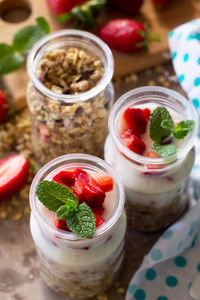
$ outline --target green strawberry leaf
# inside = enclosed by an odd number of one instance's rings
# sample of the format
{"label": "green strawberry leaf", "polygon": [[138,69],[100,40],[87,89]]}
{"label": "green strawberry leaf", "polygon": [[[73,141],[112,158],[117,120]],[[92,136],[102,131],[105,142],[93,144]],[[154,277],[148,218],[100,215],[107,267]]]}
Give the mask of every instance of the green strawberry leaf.
{"label": "green strawberry leaf", "polygon": [[56,212],[62,205],[63,207],[63,202],[67,204],[70,201],[74,201],[77,206],[78,202],[78,198],[73,194],[69,188],[56,182],[46,180],[39,183],[38,184],[36,188],[36,194],[38,198],[42,203],[42,204],[50,210]]}
{"label": "green strawberry leaf", "polygon": [[36,22],[38,26],[42,29],[45,34],[49,34],[50,32],[50,27],[48,23],[45,19],[46,18],[41,17],[37,17],[39,18],[36,18]]}
{"label": "green strawberry leaf", "polygon": [[68,22],[69,21],[73,18],[73,14],[71,13],[65,13],[63,14],[62,14],[58,16],[57,15],[57,20],[62,23]]}
{"label": "green strawberry leaf", "polygon": [[84,238],[92,238],[94,235],[96,228],[96,224],[95,217],[90,207],[84,202],[78,207],[78,211],[70,218],[68,218],[66,219],[68,228],[73,232],[79,236],[83,237]]}
{"label": "green strawberry leaf", "polygon": [[166,157],[172,155],[176,153],[176,146],[177,145],[173,144],[162,145],[157,142],[154,142],[153,144],[153,148],[156,153],[161,157]]}
{"label": "green strawberry leaf", "polygon": [[20,54],[14,54],[11,53],[6,56],[5,56],[1,59],[0,60],[0,76],[2,76],[14,71],[18,69],[23,65],[25,57]]}
{"label": "green strawberry leaf", "polygon": [[4,43],[0,43],[0,60],[4,58],[10,54],[13,54],[14,52],[14,51],[13,47]]}
{"label": "green strawberry leaf", "polygon": [[[170,136],[171,133],[171,129],[170,130],[169,127],[172,128],[171,127],[173,123],[173,120],[170,114],[166,108],[164,107],[158,107],[151,113],[150,118],[150,120],[149,133],[152,140],[159,143],[166,138]],[[166,125],[166,122],[167,120],[168,128],[164,128],[161,125],[164,120],[165,120],[164,124]]]}
{"label": "green strawberry leaf", "polygon": [[15,50],[21,53],[30,50],[35,43],[36,42],[42,37],[46,34],[45,33],[41,27],[36,26],[32,25],[28,25],[30,26],[27,26],[18,31],[14,36],[13,41],[13,46]]}
{"label": "green strawberry leaf", "polygon": [[181,139],[188,135],[188,133],[193,131],[195,124],[195,122],[191,120],[186,120],[188,121],[183,121],[179,122],[174,131],[173,136],[177,139]]}

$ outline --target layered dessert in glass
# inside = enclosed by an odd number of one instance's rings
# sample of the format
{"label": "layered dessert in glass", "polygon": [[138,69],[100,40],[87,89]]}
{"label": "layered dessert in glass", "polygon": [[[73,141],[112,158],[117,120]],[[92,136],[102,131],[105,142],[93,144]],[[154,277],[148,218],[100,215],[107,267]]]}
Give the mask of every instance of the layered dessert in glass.
{"label": "layered dessert in glass", "polygon": [[194,142],[197,135],[197,127],[198,122],[196,113],[192,106],[183,96],[178,93],[168,89],[159,87],[143,87],[131,91],[121,97],[112,108],[109,120],[109,134],[105,146],[105,159],[115,170],[121,178],[126,190],[126,203],[128,222],[128,226],[134,229],[145,231],[153,231],[165,228],[177,220],[186,210],[189,203],[189,199],[187,191],[188,177],[193,166],[195,157]]}
{"label": "layered dessert in glass", "polygon": [[[84,299],[95,296],[103,292],[109,288],[117,277],[121,269],[124,255],[124,237],[126,229],[126,218],[124,210],[124,203],[125,197],[123,187],[117,175],[107,163],[96,157],[83,154],[70,154],[58,158],[48,163],[38,172],[33,181],[30,191],[31,217],[30,221],[31,233],[39,256],[41,275],[46,284],[56,292],[77,299]],[[66,218],[61,216],[66,216],[66,212],[59,214],[58,207],[52,206],[51,198],[55,196],[59,189],[62,191],[62,204],[67,205],[70,213]],[[78,214],[75,223],[70,215],[72,213],[71,206],[74,198],[77,202],[73,213]],[[68,190],[70,197],[66,202],[65,200],[64,193]],[[88,215],[83,215],[86,210]],[[47,183],[48,187],[44,190]]]}

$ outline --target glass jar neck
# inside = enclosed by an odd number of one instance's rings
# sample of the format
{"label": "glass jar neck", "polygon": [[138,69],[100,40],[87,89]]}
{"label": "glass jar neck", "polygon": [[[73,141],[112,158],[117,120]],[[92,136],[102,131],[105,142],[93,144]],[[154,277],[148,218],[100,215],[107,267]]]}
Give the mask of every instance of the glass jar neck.
{"label": "glass jar neck", "polygon": [[[100,39],[94,35],[88,32],[80,30],[61,30],[50,34],[39,40],[34,46],[29,53],[27,61],[27,71],[31,80],[37,89],[43,94],[52,99],[60,101],[64,104],[69,104],[74,103],[78,101],[84,101],[92,98],[101,93],[107,87],[111,80],[113,75],[114,65],[112,53],[109,47]],[[81,94],[73,95],[69,95],[59,94],[52,91],[45,86],[39,79],[36,74],[36,69],[39,62],[46,52],[54,49],[61,48],[68,48],[71,47],[75,47],[83,49],[87,52],[94,53],[101,59],[104,66],[104,72],[103,76],[96,86],[89,90]]]}
{"label": "glass jar neck", "polygon": [[[161,165],[168,166],[172,164],[178,160],[183,159],[188,153],[194,145],[195,139],[197,137],[198,129],[198,118],[196,113],[192,105],[180,94],[172,90],[165,88],[153,86],[154,87],[144,87],[135,89],[125,94],[120,98],[116,102],[113,106],[109,118],[109,131],[111,138],[119,152],[127,159],[132,162],[142,166],[153,165],[157,166]],[[192,133],[188,137],[185,143],[178,150],[176,154],[163,158],[151,158],[137,154],[132,151],[126,147],[120,138],[119,127],[120,121],[124,112],[127,108],[147,104],[151,104],[149,103],[153,103],[157,106],[163,106],[167,108],[175,111],[180,114],[183,120],[194,120],[196,124],[194,129]]]}
{"label": "glass jar neck", "polygon": [[89,240],[82,239],[71,232],[68,232],[57,229],[54,225],[50,223],[41,211],[41,204],[36,195],[36,187],[39,182],[45,180],[50,180],[58,173],[63,170],[81,168],[89,172],[105,173],[113,178],[114,182],[113,197],[115,204],[111,214],[104,224],[97,228],[93,238],[92,237],[91,243],[98,243],[106,238],[108,234],[114,227],[117,221],[121,215],[124,207],[124,203],[125,199],[124,190],[122,184],[117,175],[113,170],[106,162],[99,158],[90,155],[82,154],[69,154],[57,158],[53,160],[48,163],[38,172],[33,180],[30,190],[30,202],[31,210],[35,219],[38,223],[41,229],[46,232],[49,236],[53,235],[62,240],[66,245],[77,246],[83,247],[84,244],[88,244]]}

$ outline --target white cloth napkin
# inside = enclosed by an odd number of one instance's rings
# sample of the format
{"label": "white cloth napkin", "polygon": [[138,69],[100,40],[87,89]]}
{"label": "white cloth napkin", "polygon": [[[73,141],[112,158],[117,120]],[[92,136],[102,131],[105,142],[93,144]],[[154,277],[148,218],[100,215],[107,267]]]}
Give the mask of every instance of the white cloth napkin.
{"label": "white cloth napkin", "polygon": [[[126,295],[126,300],[187,300],[191,299],[189,292],[192,282],[200,272],[200,200],[200,162],[200,138],[196,143],[196,159],[194,168],[190,177],[189,187],[189,191],[191,199],[192,207],[181,219],[165,231],[165,232],[153,247],[148,255],[144,259],[140,267],[133,277],[129,285]],[[169,33],[169,45],[172,56],[174,68],[180,83],[200,116],[200,18],[191,22],[179,26]]]}

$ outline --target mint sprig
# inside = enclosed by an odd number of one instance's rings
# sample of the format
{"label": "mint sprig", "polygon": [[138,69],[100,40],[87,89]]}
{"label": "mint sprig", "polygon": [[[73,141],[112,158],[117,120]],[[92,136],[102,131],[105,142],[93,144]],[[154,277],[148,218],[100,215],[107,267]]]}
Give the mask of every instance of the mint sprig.
{"label": "mint sprig", "polygon": [[175,128],[173,120],[170,114],[166,108],[164,107],[158,107],[151,113],[150,118],[149,135],[154,142],[152,146],[154,150],[160,157],[164,157],[172,155],[176,153],[176,145],[172,143],[162,145],[162,143],[165,139],[170,137],[171,136],[176,139],[181,139],[185,137],[191,132],[192,132],[195,126],[195,122],[191,120],[183,121],[179,122],[177,126]]}
{"label": "mint sprig", "polygon": [[46,20],[42,17],[38,17],[36,20],[36,25],[29,25],[23,28],[16,32],[13,38],[12,45],[8,45],[4,43],[0,43],[0,76],[10,73],[18,69],[23,65],[27,51],[29,51],[35,43],[37,41],[42,37],[50,32],[49,26]]}
{"label": "mint sprig", "polygon": [[61,184],[46,180],[39,183],[36,188],[36,194],[39,200],[46,207],[50,210],[56,213],[58,219],[62,219],[66,220],[69,229],[76,234],[82,237],[87,238],[92,238],[96,229],[96,223],[94,215],[92,211],[88,205],[84,202],[80,205],[78,205],[78,199],[76,195],[72,193],[69,188]]}

